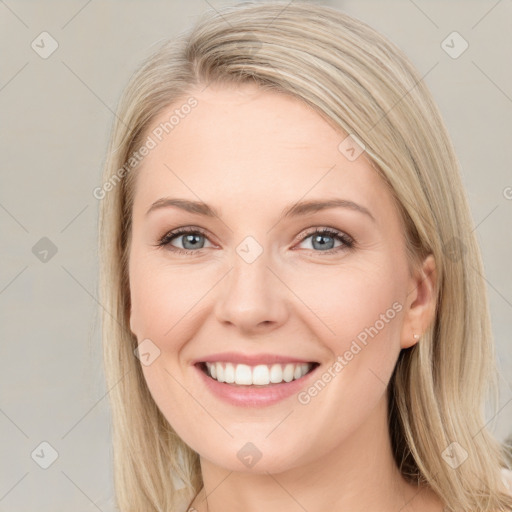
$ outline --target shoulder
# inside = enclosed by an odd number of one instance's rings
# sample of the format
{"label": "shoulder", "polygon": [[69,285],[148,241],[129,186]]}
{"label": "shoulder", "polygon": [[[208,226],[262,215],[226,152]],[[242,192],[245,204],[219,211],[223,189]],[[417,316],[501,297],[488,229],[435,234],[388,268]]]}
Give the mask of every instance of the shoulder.
{"label": "shoulder", "polygon": [[501,474],[502,480],[505,486],[508,490],[510,495],[512,496],[512,472],[511,470],[506,468],[502,468],[501,470]]}

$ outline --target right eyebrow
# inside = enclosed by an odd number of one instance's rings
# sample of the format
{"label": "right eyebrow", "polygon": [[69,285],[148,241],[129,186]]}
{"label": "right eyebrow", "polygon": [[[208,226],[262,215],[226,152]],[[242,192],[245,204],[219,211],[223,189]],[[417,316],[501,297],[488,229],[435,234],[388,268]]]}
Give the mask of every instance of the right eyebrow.
{"label": "right eyebrow", "polygon": [[173,206],[184,210],[188,212],[210,217],[219,217],[217,210],[203,202],[183,199],[165,197],[159,199],[153,203],[146,213],[146,215],[155,210],[162,208],[172,207]]}

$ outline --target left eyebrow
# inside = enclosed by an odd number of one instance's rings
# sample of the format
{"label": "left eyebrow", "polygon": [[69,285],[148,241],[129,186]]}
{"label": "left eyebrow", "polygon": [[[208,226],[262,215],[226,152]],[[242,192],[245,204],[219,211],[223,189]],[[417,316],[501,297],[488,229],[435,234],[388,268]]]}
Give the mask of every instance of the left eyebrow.
{"label": "left eyebrow", "polygon": [[[327,200],[315,200],[299,202],[286,207],[281,213],[281,219],[289,217],[303,216],[323,210],[334,208],[348,208],[366,215],[370,217],[373,222],[377,222],[375,218],[369,210],[363,206],[348,200],[335,198]],[[146,213],[146,215],[157,209],[169,207],[176,207],[189,212],[203,216],[220,218],[218,211],[211,206],[203,202],[184,199],[164,197],[159,199],[152,204]]]}
{"label": "left eyebrow", "polygon": [[292,205],[284,209],[281,214],[281,218],[284,218],[294,216],[301,216],[327,209],[336,208],[348,208],[364,214],[370,217],[375,222],[377,221],[370,211],[365,207],[349,200],[334,198],[335,199],[323,200],[321,201],[315,200],[300,202]]}

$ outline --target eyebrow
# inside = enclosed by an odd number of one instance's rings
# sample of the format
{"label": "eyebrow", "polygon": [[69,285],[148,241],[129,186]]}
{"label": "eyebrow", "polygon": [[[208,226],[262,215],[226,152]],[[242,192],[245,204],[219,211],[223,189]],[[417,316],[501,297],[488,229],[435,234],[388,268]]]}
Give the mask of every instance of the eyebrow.
{"label": "eyebrow", "polygon": [[[373,222],[377,222],[375,218],[367,208],[352,201],[338,198],[324,200],[314,200],[299,202],[286,207],[281,213],[281,219],[292,217],[302,216],[327,209],[336,208],[348,208],[366,215],[370,217]],[[176,198],[163,197],[159,199],[152,204],[146,213],[146,217],[151,212],[161,208],[176,207],[185,211],[203,216],[220,218],[219,212],[213,207],[203,202]]]}

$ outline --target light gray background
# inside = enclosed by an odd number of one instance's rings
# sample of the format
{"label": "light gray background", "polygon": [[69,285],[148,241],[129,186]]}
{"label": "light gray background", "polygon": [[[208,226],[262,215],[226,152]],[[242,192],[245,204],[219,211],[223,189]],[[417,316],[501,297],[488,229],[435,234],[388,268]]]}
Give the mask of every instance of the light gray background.
{"label": "light gray background", "polygon": [[[198,0],[184,2],[156,1],[0,1],[0,39],[2,51],[0,83],[1,133],[1,161],[0,216],[2,263],[0,270],[1,343],[0,446],[0,511],[113,511],[109,401],[102,371],[97,295],[96,229],[98,204],[91,191],[101,183],[100,175],[115,107],[122,89],[137,64],[152,50],[152,45],[188,27],[204,9],[221,7],[227,2]],[[511,433],[512,407],[512,354],[511,345],[512,313],[511,239],[512,201],[504,196],[512,185],[511,161],[512,133],[512,3],[508,1],[360,1],[319,2],[341,8],[385,34],[408,54],[422,75],[430,71],[424,79],[439,104],[461,162],[476,229],[484,257],[494,332],[502,378],[501,410],[492,425],[498,438],[503,439]],[[48,59],[42,59],[30,46],[42,31],[48,31],[60,46]],[[469,43],[469,48],[455,60],[441,48],[441,42],[455,30]],[[45,440],[59,453],[55,462],[44,471],[30,455]],[[59,251],[45,263],[39,260],[31,250],[42,237],[49,237]]]}

